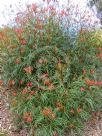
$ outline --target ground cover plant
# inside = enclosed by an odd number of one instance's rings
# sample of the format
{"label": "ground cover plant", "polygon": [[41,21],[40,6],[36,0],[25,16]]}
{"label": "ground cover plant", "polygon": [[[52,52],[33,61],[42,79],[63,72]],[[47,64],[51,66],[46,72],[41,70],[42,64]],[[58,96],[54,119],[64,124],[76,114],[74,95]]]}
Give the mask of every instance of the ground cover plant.
{"label": "ground cover plant", "polygon": [[[4,83],[9,87],[11,91],[9,91],[10,97],[10,106],[14,114],[15,125],[16,124],[18,128],[26,127],[30,136],[34,135],[39,136],[64,136],[64,132],[70,133],[77,132],[78,136],[81,132],[83,126],[83,122],[87,121],[91,116],[92,113],[100,113],[102,106],[102,82],[97,76],[97,69],[101,68],[102,58],[102,42],[97,33],[101,34],[100,30],[97,32],[82,28],[79,32],[74,43],[76,45],[72,46],[71,38],[68,32],[65,31],[69,28],[63,24],[63,17],[68,16],[67,10],[64,9],[58,10],[55,5],[50,5],[49,2],[46,8],[36,4],[28,5],[26,11],[21,13],[17,14],[16,21],[16,26],[12,28],[5,28],[1,33],[1,39],[4,50],[6,54],[4,65],[4,73],[3,77]],[[0,84],[3,84],[1,79]],[[5,39],[2,41],[3,37]]]}

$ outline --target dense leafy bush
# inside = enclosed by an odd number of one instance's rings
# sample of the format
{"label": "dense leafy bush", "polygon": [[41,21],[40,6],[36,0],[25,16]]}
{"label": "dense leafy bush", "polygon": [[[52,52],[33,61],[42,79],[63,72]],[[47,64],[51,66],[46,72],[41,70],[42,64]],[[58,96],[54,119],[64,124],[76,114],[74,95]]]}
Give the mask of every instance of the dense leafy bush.
{"label": "dense leafy bush", "polygon": [[18,14],[16,19],[17,23],[17,26],[9,31],[8,34],[10,38],[9,42],[9,46],[5,49],[7,54],[6,59],[4,66],[4,78],[5,82],[12,91],[10,91],[10,95],[12,94],[10,102],[11,102],[11,108],[13,109],[17,126],[22,127],[20,126],[27,127],[31,136],[34,134],[39,135],[50,136],[57,135],[57,133],[62,136],[65,131],[76,130],[80,131],[82,127],[83,121],[85,121],[90,117],[92,112],[99,111],[102,107],[102,100],[100,88],[102,82],[97,81],[97,70],[102,60],[102,56],[100,56],[102,49],[101,42],[97,45],[93,45],[97,42],[94,32],[90,32],[87,30],[82,29],[76,39],[74,47],[72,47],[71,39],[64,29],[62,22],[62,17],[65,17],[67,15],[67,11],[63,10],[57,13],[54,6],[48,5],[47,8],[42,7],[38,7],[35,3],[30,6],[28,6],[26,12]]}
{"label": "dense leafy bush", "polygon": [[17,122],[17,125],[33,129],[33,132],[39,130],[37,129],[43,130],[44,136],[45,135],[53,135],[53,132],[57,132],[58,134],[62,135],[65,130],[69,132],[71,129],[75,130],[79,130],[81,129],[83,125],[83,121],[87,121],[91,115],[92,112],[99,111],[99,108],[100,110],[102,106],[101,104],[102,100],[99,96],[99,94],[101,95],[100,89],[97,87],[92,87],[86,86],[86,83],[82,80],[81,76],[77,81],[73,82],[74,83],[69,86],[70,87],[65,89],[64,87],[57,88],[53,91],[48,91],[37,92],[31,91],[27,89],[23,90],[23,92],[15,94],[14,92],[12,98],[11,103],[13,108],[16,114],[15,118],[18,118]]}

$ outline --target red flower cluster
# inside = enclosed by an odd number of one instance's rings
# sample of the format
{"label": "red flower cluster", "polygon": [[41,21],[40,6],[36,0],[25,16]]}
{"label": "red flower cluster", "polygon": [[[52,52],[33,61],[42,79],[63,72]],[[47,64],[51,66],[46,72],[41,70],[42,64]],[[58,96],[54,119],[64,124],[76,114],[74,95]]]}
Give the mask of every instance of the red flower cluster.
{"label": "red flower cluster", "polygon": [[83,112],[82,111],[82,110],[79,106],[77,109],[77,113]]}
{"label": "red flower cluster", "polygon": [[39,29],[43,29],[43,24],[39,23],[40,24],[36,24],[35,27],[35,28]]}
{"label": "red flower cluster", "polygon": [[35,12],[36,12],[38,7],[36,3],[34,4],[33,2],[32,6],[32,10]]}
{"label": "red flower cluster", "polygon": [[24,31],[22,28],[18,28],[14,30],[16,33],[21,35]]}
{"label": "red flower cluster", "polygon": [[19,83],[21,85],[25,82],[22,80],[20,80]]}
{"label": "red flower cluster", "polygon": [[62,104],[60,102],[56,102],[56,107],[58,110],[62,110],[64,108]]}
{"label": "red flower cluster", "polygon": [[85,91],[85,89],[86,88],[82,87],[80,89],[81,92]]}
{"label": "red flower cluster", "polygon": [[92,86],[102,86],[102,82],[101,81],[97,81],[86,79],[85,81],[87,85]]}
{"label": "red flower cluster", "polygon": [[33,83],[32,85],[32,82],[28,82],[26,85],[28,86],[26,87],[32,87]]}
{"label": "red flower cluster", "polygon": [[0,80],[0,86],[4,85],[3,84],[3,80]]}
{"label": "red flower cluster", "polygon": [[15,81],[13,80],[9,80],[8,82],[8,86],[10,86],[10,87],[14,85],[15,85]]}
{"label": "red flower cluster", "polygon": [[56,117],[56,116],[54,112],[52,112],[51,108],[46,108],[42,110],[42,114],[46,117],[48,117],[52,119],[53,121]]}
{"label": "red flower cluster", "polygon": [[62,10],[60,14],[62,15],[60,16],[68,16],[68,13],[64,10]]}
{"label": "red flower cluster", "polygon": [[24,95],[28,93],[29,92],[27,88],[24,88],[22,91],[23,96]]}
{"label": "red flower cluster", "polygon": [[29,74],[31,74],[33,70],[32,66],[28,66],[24,68],[24,71]]}
{"label": "red flower cluster", "polygon": [[97,48],[97,49],[99,53],[98,55],[97,53],[97,58],[98,56],[99,60],[102,60],[102,47],[101,47]]}
{"label": "red flower cluster", "polygon": [[100,47],[96,49],[99,51],[102,51],[102,48]]}
{"label": "red flower cluster", "polygon": [[34,120],[33,119],[31,113],[32,112],[26,112],[23,114],[23,118],[25,122],[30,123]]}
{"label": "red flower cluster", "polygon": [[12,96],[16,97],[17,96],[17,92],[15,90],[12,94]]}
{"label": "red flower cluster", "polygon": [[32,92],[30,89],[30,91],[26,88],[25,87],[22,91],[23,96],[24,95],[28,94],[32,96],[36,94],[36,91],[32,90]]}
{"label": "red flower cluster", "polygon": [[52,82],[47,78],[45,78],[44,81],[44,85],[48,87],[48,90],[54,90],[55,87],[54,86]]}
{"label": "red flower cluster", "polygon": [[21,39],[21,44],[24,45],[28,44],[27,43],[27,42],[24,38],[22,41]]}
{"label": "red flower cluster", "polygon": [[29,91],[30,96],[31,95],[35,95],[37,93],[34,91]]}
{"label": "red flower cluster", "polygon": [[97,55],[98,57],[102,58],[102,54],[101,53]]}

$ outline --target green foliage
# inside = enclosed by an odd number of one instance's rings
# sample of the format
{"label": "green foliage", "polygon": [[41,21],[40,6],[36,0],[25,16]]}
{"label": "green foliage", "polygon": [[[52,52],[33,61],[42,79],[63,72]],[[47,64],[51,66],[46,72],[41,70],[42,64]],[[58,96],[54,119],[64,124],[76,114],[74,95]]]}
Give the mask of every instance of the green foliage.
{"label": "green foliage", "polygon": [[[37,135],[41,133],[51,136],[53,135],[53,132],[56,132],[62,136],[65,130],[69,130],[68,131],[69,134],[70,130],[75,130],[82,129],[83,123],[83,122],[88,120],[91,116],[91,113],[97,111],[102,108],[102,103],[101,105],[102,99],[102,94],[100,93],[100,89],[97,87],[92,87],[89,89],[88,85],[87,87],[81,76],[79,79],[71,84],[70,84],[69,88],[66,89],[62,87],[59,88],[54,91],[46,91],[40,92],[33,96],[29,96],[31,95],[29,93],[25,94],[19,93],[16,97],[12,96],[12,102],[11,100],[12,106],[12,110],[19,116],[15,116],[17,125],[20,126],[27,127],[30,133],[32,127],[34,131],[35,129],[36,134]],[[31,112],[31,113],[33,120],[30,124],[24,121],[21,120],[24,119],[24,113],[29,113],[27,112]],[[44,108],[51,108],[55,116],[51,118],[51,117],[46,115],[47,114],[46,112],[45,116],[42,114]],[[38,129],[42,130],[38,133],[36,131],[38,131]],[[82,91],[81,89],[83,86],[84,90]]]}

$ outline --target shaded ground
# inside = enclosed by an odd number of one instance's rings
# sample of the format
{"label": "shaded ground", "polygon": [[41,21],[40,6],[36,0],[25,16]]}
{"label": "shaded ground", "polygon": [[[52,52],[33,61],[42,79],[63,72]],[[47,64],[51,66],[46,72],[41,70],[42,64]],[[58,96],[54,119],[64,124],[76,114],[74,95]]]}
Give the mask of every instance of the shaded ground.
{"label": "shaded ground", "polygon": [[9,109],[9,105],[7,101],[7,92],[1,91],[0,92],[0,136],[27,136],[27,134],[25,130],[21,130],[20,132],[15,132],[17,131],[13,124],[12,119],[12,115]]}
{"label": "shaded ground", "polygon": [[91,121],[90,119],[90,121],[86,123],[86,126],[84,132],[84,136],[102,136],[102,116],[101,118],[102,115],[96,115],[98,116],[94,116],[92,119]]}

